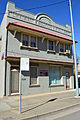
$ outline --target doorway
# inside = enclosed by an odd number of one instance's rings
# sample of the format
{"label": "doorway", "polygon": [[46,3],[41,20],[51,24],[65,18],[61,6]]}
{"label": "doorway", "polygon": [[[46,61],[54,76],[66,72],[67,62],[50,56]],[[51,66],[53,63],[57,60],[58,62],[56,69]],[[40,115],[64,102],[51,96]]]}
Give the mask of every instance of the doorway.
{"label": "doorway", "polygon": [[15,68],[11,69],[11,93],[19,93],[19,70],[17,69],[13,69]]}
{"label": "doorway", "polygon": [[70,73],[68,72],[66,72],[66,89],[70,89]]}

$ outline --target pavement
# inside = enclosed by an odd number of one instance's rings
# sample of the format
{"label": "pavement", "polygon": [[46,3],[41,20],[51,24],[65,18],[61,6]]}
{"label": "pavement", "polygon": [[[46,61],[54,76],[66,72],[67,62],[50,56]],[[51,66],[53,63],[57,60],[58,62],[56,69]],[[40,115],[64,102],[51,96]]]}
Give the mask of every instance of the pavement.
{"label": "pavement", "polygon": [[21,109],[22,107],[21,113],[20,115],[19,108],[19,96],[11,96],[0,98],[0,120],[28,120],[32,119],[32,120],[34,119],[35,120],[35,118],[40,116],[53,113],[57,113],[59,111],[67,109],[71,107],[73,107],[77,105],[80,105],[80,97],[75,97],[76,93],[75,95],[75,90],[69,90],[65,91],[56,92],[48,93],[38,94],[36,95],[22,96],[22,100],[21,102],[22,104]]}

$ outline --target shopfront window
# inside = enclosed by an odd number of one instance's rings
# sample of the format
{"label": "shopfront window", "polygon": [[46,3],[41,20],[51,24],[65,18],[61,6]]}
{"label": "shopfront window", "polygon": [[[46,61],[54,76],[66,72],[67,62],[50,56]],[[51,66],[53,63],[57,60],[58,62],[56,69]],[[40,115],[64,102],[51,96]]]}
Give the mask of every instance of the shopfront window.
{"label": "shopfront window", "polygon": [[52,85],[56,85],[54,84],[58,85],[56,84],[61,84],[60,75],[61,77],[60,71],[60,67],[58,67],[54,66],[56,67],[52,66],[49,68],[49,84]]}

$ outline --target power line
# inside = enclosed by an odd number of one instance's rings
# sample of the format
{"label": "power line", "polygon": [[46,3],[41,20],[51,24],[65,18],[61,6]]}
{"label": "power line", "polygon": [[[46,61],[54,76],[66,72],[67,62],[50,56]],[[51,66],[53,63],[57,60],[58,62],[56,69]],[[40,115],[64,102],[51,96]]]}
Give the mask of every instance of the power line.
{"label": "power line", "polygon": [[[14,13],[17,12],[29,10],[32,10],[39,9],[52,6],[61,4],[69,1],[67,0],[63,0],[58,2],[57,2],[45,5],[36,7],[31,8],[22,10],[23,9],[15,11],[14,12]],[[0,13],[0,15],[4,14],[8,14],[6,13],[2,12],[4,13]]]}

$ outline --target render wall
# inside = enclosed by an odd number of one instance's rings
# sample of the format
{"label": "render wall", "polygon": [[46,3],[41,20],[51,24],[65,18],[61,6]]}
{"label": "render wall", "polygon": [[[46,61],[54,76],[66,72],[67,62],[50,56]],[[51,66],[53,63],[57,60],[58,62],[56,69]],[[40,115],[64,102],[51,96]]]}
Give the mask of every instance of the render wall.
{"label": "render wall", "polygon": [[4,95],[4,88],[5,84],[4,80],[5,76],[4,72],[5,70],[5,64],[4,60],[0,60],[0,97],[3,97]]}
{"label": "render wall", "polygon": [[36,51],[27,49],[22,48],[24,49],[21,49],[20,44],[20,40],[21,34],[19,33],[17,33],[16,37],[13,37],[13,33],[9,31],[8,32],[8,44],[7,53],[8,51],[7,55],[9,56],[22,57],[27,57],[25,56],[30,57],[34,57],[38,58],[47,59],[55,61],[68,62],[74,63],[73,62],[73,60],[72,56],[69,57],[65,55],[66,56],[62,55],[59,55],[59,53],[54,54],[53,52],[53,54],[49,53],[47,53],[47,40],[42,41],[41,39],[38,39],[38,49],[40,50]]}
{"label": "render wall", "polygon": [[[30,71],[28,72],[22,72],[22,77],[21,75],[22,83],[22,95],[38,94],[42,93],[55,92],[62,91],[66,90],[66,79],[65,72],[62,71],[65,71],[65,67],[67,67],[62,65],[61,68],[62,66],[61,84],[62,85],[54,85],[50,86],[49,83],[49,64],[45,64],[39,63],[38,70],[38,76],[37,78],[38,82],[38,86],[34,86],[36,85],[32,86],[30,84]],[[7,79],[6,90],[6,94],[7,96],[11,94],[10,91],[11,88],[10,83],[10,68],[11,66],[9,62],[7,62],[7,68],[6,72],[7,70],[7,74],[6,77],[7,75],[6,81]],[[71,81],[70,85],[70,89],[74,89],[74,79],[72,74],[70,73],[71,74],[70,79],[70,83]],[[40,76],[40,70],[47,70],[48,72],[48,76]],[[69,68],[72,69],[72,66]]]}

